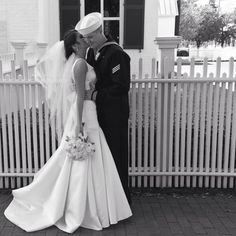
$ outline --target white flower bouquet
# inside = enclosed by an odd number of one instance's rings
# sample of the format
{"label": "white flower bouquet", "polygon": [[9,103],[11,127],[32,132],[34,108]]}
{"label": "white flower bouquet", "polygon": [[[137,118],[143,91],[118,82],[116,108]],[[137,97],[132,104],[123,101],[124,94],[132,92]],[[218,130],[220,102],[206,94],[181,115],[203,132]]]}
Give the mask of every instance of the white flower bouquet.
{"label": "white flower bouquet", "polygon": [[86,136],[81,133],[79,135],[75,137],[73,136],[66,136],[65,142],[66,141],[65,149],[69,157],[75,159],[73,160],[77,160],[81,161],[89,158],[92,157],[95,151],[95,144],[91,142],[88,138],[88,136]]}

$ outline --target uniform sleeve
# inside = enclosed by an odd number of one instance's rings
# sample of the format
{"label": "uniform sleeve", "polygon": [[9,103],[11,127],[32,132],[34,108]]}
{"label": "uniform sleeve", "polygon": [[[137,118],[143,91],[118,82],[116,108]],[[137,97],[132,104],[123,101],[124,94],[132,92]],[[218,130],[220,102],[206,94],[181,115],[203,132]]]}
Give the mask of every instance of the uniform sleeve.
{"label": "uniform sleeve", "polygon": [[105,102],[119,99],[123,94],[127,94],[130,88],[130,59],[128,55],[125,52],[121,51],[117,51],[113,53],[110,57],[107,70],[109,71],[109,75],[111,80],[112,80],[109,87],[103,88],[99,90],[96,97],[96,101],[99,102]]}

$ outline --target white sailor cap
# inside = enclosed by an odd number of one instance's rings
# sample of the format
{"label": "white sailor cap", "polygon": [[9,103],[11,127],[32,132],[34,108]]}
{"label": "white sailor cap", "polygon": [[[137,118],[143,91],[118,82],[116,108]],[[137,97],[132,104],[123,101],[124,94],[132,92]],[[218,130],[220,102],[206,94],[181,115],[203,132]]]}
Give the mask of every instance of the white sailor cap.
{"label": "white sailor cap", "polygon": [[84,36],[85,35],[89,34],[99,28],[102,24],[102,17],[101,13],[97,12],[92,12],[87,15],[80,20],[75,27],[75,28],[78,32]]}

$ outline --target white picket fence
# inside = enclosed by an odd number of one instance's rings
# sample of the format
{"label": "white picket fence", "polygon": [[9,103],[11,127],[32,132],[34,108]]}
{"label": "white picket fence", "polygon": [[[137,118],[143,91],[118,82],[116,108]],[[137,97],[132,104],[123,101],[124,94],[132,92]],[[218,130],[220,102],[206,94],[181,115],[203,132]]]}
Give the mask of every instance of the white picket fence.
{"label": "white picket fence", "polygon": [[[234,62],[232,57],[229,63],[229,73],[221,75],[220,70],[220,59],[218,59],[216,75],[207,75],[207,60],[204,61],[203,70],[203,75],[194,75],[194,60],[191,61],[189,74],[181,75],[181,62],[178,60],[177,72],[170,75],[164,72],[164,79],[159,75],[155,76],[155,60],[152,61],[152,70],[150,75],[142,76],[142,64],[140,60],[140,70],[138,76],[133,76],[130,92],[130,105],[131,109],[129,127],[129,164],[130,186],[135,187],[194,187],[231,188],[235,187],[236,115],[236,97],[235,88],[236,78],[233,73]],[[13,188],[23,186],[32,181],[33,176],[45,163],[56,149],[62,135],[61,131],[57,140],[55,132],[55,123],[49,124],[48,116],[49,112],[45,104],[44,91],[40,84],[29,77],[27,62],[25,62],[22,75],[17,76],[13,69],[10,77],[3,77],[0,64],[0,188]]]}

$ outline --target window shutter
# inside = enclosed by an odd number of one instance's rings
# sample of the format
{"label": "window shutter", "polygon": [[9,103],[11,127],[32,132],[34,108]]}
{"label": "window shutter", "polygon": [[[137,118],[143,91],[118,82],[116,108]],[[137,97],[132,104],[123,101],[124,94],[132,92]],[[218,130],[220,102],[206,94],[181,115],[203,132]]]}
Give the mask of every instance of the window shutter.
{"label": "window shutter", "polygon": [[80,0],[60,0],[60,38],[63,39],[63,37],[66,31],[75,27],[75,26],[80,19]]}
{"label": "window shutter", "polygon": [[125,0],[124,7],[124,42],[123,47],[126,49],[143,49],[144,37],[144,12],[145,0]]}
{"label": "window shutter", "polygon": [[178,36],[179,36],[179,29],[180,21],[181,7],[181,1],[179,0],[177,0],[178,12],[179,13],[175,18],[175,35]]}

